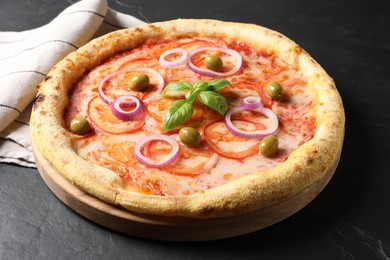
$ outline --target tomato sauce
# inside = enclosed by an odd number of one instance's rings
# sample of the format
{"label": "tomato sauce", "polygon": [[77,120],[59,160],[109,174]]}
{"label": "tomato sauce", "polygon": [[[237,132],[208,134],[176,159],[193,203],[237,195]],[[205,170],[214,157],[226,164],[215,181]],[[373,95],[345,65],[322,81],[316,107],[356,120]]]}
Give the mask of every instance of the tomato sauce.
{"label": "tomato sauce", "polygon": [[[69,95],[69,103],[64,115],[65,126],[69,127],[70,121],[75,117],[85,117],[92,125],[92,132],[84,136],[75,135],[72,141],[75,151],[86,160],[114,171],[127,183],[129,191],[164,196],[190,194],[218,186],[256,171],[267,170],[288,159],[289,155],[298,147],[311,139],[315,135],[316,125],[313,108],[314,96],[299,73],[273,55],[261,50],[255,49],[246,43],[224,39],[198,38],[180,38],[148,41],[137,48],[117,55],[104,63],[88,72],[74,86]],[[150,74],[150,88],[140,92],[129,90],[127,86],[134,72],[125,73],[108,81],[104,88],[104,92],[110,99],[126,94],[132,94],[145,101],[156,94],[154,101],[145,104],[145,112],[134,121],[121,121],[112,114],[110,106],[103,102],[98,94],[97,86],[104,77],[113,72],[127,68],[152,68],[162,75],[165,85],[171,82],[184,81],[194,84],[200,80],[208,81],[214,78],[196,74],[185,65],[175,68],[163,68],[158,62],[160,55],[167,50],[180,47],[189,51],[204,46],[230,48],[236,50],[244,59],[239,71],[233,75],[224,77],[233,85],[222,89],[218,93],[227,99],[230,108],[239,106],[242,99],[248,96],[260,97],[264,106],[271,109],[278,117],[279,127],[275,135],[279,140],[279,148],[275,156],[266,157],[259,154],[259,144],[262,139],[250,139],[238,138],[228,131],[221,115],[197,101],[194,104],[194,114],[182,125],[196,128],[202,136],[202,145],[198,147],[189,147],[180,142],[178,135],[178,127],[166,133],[162,126],[162,119],[166,109],[175,100],[185,98],[185,93],[170,93],[165,99],[157,91],[158,81]],[[173,164],[157,169],[146,166],[138,162],[134,155],[134,147],[141,138],[152,133],[162,133],[177,139],[181,150],[179,158]],[[238,127],[249,131],[267,128],[268,122],[260,113],[245,113],[233,116],[232,121]],[[170,150],[169,144],[150,143],[143,151],[144,155],[154,158],[164,157]],[[272,100],[265,91],[265,86],[270,81],[278,81],[284,88],[285,98],[278,101]],[[192,56],[192,62],[202,68],[205,54]],[[226,61],[227,66],[231,66],[232,59]],[[226,54],[221,54],[222,58],[230,59]]]}

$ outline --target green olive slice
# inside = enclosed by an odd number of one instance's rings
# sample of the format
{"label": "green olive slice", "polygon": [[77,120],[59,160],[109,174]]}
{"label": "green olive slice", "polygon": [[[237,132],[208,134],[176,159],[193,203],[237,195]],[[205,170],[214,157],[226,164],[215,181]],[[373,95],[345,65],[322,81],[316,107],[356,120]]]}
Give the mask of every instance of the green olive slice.
{"label": "green olive slice", "polygon": [[70,129],[73,133],[77,134],[82,135],[86,134],[91,131],[91,127],[89,123],[85,118],[77,117],[73,119],[70,124]]}
{"label": "green olive slice", "polygon": [[269,96],[274,100],[279,100],[283,97],[284,93],[284,90],[282,86],[277,81],[273,81],[269,83],[268,83],[266,87],[266,91]]}
{"label": "green olive slice", "polygon": [[222,59],[218,56],[213,54],[208,54],[210,55],[207,55],[204,61],[205,67],[210,70],[217,71],[221,71],[223,67],[223,63]]}
{"label": "green olive slice", "polygon": [[184,127],[180,129],[179,133],[179,137],[181,141],[185,144],[189,146],[198,146],[202,143],[202,139],[201,136],[197,130],[191,127]]}
{"label": "green olive slice", "polygon": [[129,84],[129,89],[137,91],[145,90],[144,89],[149,86],[150,82],[148,75],[141,73],[139,74],[135,74],[137,75],[133,76]]}
{"label": "green olive slice", "polygon": [[279,143],[278,139],[274,136],[268,136],[261,140],[259,147],[259,151],[262,155],[266,156],[270,156],[274,154],[278,149]]}

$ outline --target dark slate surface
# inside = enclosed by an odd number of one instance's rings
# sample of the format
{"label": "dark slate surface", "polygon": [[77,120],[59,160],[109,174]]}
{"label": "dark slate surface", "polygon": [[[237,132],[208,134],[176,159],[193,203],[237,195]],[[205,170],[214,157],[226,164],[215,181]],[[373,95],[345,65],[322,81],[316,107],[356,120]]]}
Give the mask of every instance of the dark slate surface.
{"label": "dark slate surface", "polygon": [[[0,163],[0,259],[238,259],[390,259],[390,169],[389,165],[390,145],[390,75],[389,70],[390,34],[390,4],[386,1],[327,1],[315,2],[307,0],[286,1],[226,0],[190,1],[168,0],[162,1],[152,0],[112,1],[108,2],[111,8],[133,15],[148,22],[159,21],[183,17],[208,18],[259,24],[276,30],[295,40],[319,62],[335,80],[344,102],[347,118],[345,142],[340,164],[334,177],[324,191],[309,205],[293,216],[269,228],[236,238],[198,243],[183,243],[154,241],[127,236],[105,229],[81,217],[58,200],[45,185],[37,170]],[[0,0],[0,30],[22,31],[45,24],[74,1],[50,0]]]}

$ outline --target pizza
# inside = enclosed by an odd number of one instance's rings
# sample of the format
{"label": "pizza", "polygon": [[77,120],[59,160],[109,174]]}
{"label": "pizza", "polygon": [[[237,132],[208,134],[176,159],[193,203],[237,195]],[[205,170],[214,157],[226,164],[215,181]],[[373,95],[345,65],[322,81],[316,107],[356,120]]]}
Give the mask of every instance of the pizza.
{"label": "pizza", "polygon": [[67,56],[52,69],[45,80],[39,85],[31,119],[31,133],[34,146],[54,168],[72,184],[102,201],[119,206],[136,213],[175,217],[209,218],[233,216],[269,207],[298,193],[320,180],[337,165],[342,147],[345,121],[342,101],[333,80],[315,60],[293,41],[275,31],[256,25],[210,20],[180,19],[121,30],[97,38]]}

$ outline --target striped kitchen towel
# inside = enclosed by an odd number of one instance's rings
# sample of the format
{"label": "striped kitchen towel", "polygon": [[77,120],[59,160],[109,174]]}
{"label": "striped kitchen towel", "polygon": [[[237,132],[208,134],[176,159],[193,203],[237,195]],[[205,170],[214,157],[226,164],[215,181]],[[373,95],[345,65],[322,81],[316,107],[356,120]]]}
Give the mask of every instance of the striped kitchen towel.
{"label": "striped kitchen towel", "polygon": [[1,91],[0,98],[0,162],[13,163],[28,167],[35,167],[29,136],[29,120],[31,109],[31,104],[36,94],[36,87],[46,76],[49,71],[55,64],[69,53],[75,50],[93,38],[115,30],[144,24],[144,22],[134,17],[114,11],[108,7],[106,0],[83,0],[68,7],[49,23],[39,28],[21,32],[0,32],[0,87]]}

